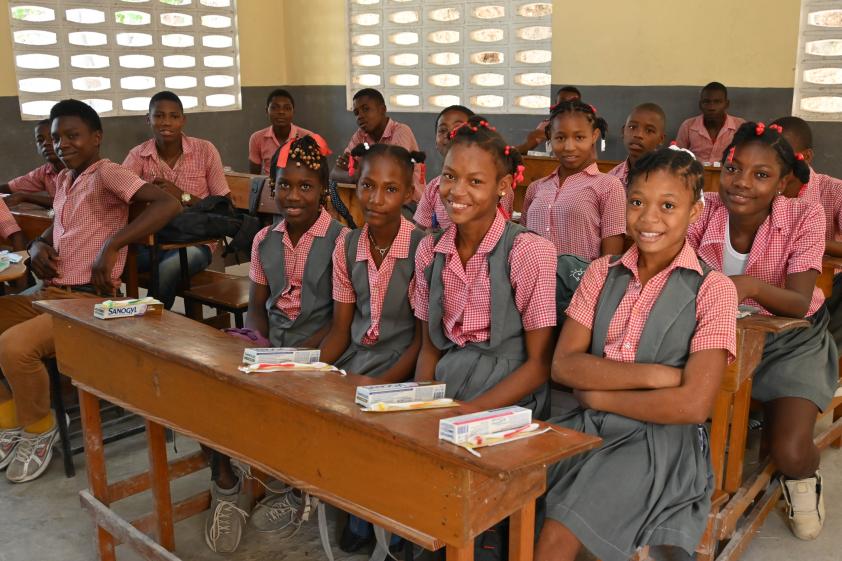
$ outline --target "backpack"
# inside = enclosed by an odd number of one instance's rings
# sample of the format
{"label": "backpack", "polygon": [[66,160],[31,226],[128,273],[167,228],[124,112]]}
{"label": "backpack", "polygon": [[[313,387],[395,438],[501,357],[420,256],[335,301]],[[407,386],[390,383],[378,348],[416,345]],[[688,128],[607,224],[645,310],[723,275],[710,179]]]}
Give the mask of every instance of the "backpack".
{"label": "backpack", "polygon": [[558,255],[557,266],[556,293],[557,327],[561,327],[566,317],[566,311],[587,267],[589,266],[590,262],[577,256],[568,254]]}
{"label": "backpack", "polygon": [[157,233],[157,239],[164,243],[187,243],[210,239],[216,239],[233,236],[239,231],[242,221],[234,212],[233,203],[225,196],[209,196],[184,210]]}

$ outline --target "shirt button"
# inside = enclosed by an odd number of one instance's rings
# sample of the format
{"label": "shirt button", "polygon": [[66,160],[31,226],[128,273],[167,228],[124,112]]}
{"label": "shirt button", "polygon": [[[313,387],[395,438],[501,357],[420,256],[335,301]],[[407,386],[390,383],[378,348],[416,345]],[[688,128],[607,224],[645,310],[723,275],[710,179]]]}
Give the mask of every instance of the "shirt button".
{"label": "shirt button", "polygon": [[550,232],[550,228],[548,228],[550,227],[546,228],[546,232]]}
{"label": "shirt button", "polygon": [[629,342],[625,342],[627,343],[624,343],[623,347],[628,350],[629,348],[630,350],[631,346]]}

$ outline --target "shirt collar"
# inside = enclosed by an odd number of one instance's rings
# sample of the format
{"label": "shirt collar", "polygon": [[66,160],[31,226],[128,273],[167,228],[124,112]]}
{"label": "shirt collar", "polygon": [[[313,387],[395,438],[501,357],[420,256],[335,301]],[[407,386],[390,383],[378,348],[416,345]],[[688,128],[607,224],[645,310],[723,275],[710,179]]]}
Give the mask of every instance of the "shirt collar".
{"label": "shirt collar", "polygon": [[[498,210],[490,228],[486,233],[475,254],[488,254],[497,244],[502,236],[506,221]],[[449,254],[456,254],[457,250],[455,246],[455,238],[457,227],[453,224],[443,234],[434,248],[435,252]]]}
{"label": "shirt collar", "polygon": [[362,129],[365,141],[371,144],[380,143],[388,143],[384,142],[391,139],[398,125],[396,121],[390,117],[387,117],[388,121],[383,133],[380,139],[376,140],[367,132]]}
{"label": "shirt collar", "polygon": [[[142,157],[153,158],[159,161],[159,157],[154,138],[144,142],[141,146],[140,154]],[[182,133],[181,138],[183,154],[188,154],[193,152],[195,144],[194,139]]]}
{"label": "shirt collar", "polygon": [[[567,181],[578,176],[582,174],[593,177],[600,174],[599,168],[596,162],[594,162],[581,171],[567,177],[564,181]],[[560,165],[555,170],[552,175],[557,187],[560,187],[560,175],[559,177]]]}
{"label": "shirt collar", "polygon": [[[323,208],[321,208],[319,215],[317,219],[304,235],[310,235],[316,237],[325,237],[331,221],[330,214]],[[273,230],[279,232],[287,233],[286,220],[281,220]]]}
{"label": "shirt collar", "polygon": [[[739,126],[739,122],[737,118],[731,115],[726,113],[726,117],[723,126],[721,130],[729,130],[736,131]],[[702,114],[699,114],[693,121],[690,128],[698,132],[705,131],[707,134],[707,129],[704,125],[704,118]]]}
{"label": "shirt collar", "polygon": [[[412,232],[415,228],[413,224],[401,215],[399,230],[388,251],[384,258],[404,259],[409,256],[409,252]],[[371,255],[368,242],[368,224],[363,226],[358,244],[356,257],[356,261],[366,261]]]}
{"label": "shirt collar", "polygon": [[[676,268],[683,268],[695,271],[702,276],[703,272],[698,258],[690,244],[685,241],[682,248],[673,260],[660,274],[665,271],[669,273]],[[635,244],[624,253],[621,259],[609,264],[609,267],[617,266],[620,262],[633,273],[635,279],[639,280],[638,265],[639,251],[637,245]]]}

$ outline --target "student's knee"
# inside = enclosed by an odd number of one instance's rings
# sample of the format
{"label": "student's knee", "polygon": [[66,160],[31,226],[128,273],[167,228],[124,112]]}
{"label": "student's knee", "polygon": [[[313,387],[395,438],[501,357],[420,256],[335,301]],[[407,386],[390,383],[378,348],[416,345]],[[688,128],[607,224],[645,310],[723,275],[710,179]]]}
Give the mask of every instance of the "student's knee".
{"label": "student's knee", "polygon": [[807,477],[815,471],[816,467],[817,453],[812,439],[809,435],[790,432],[777,436],[770,444],[770,456],[778,470],[788,477],[798,479]]}
{"label": "student's knee", "polygon": [[0,368],[8,379],[13,377],[16,372],[20,370],[21,366],[39,362],[44,358],[44,352],[38,340],[34,339],[28,325],[24,322],[8,329],[0,335]]}
{"label": "student's knee", "polygon": [[559,522],[550,518],[546,518],[540,532],[534,554],[535,561],[567,561],[575,558],[580,546],[578,541],[568,528]]}

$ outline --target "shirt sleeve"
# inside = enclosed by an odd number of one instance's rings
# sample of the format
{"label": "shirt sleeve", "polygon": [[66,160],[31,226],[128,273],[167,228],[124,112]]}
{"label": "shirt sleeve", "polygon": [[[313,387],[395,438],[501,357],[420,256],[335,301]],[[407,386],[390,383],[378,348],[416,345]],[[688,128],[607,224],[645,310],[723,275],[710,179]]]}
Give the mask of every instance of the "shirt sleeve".
{"label": "shirt sleeve", "polygon": [[626,192],[621,181],[615,177],[611,176],[609,181],[606,182],[606,188],[602,190],[600,199],[601,213],[601,238],[604,239],[613,236],[626,234],[626,215],[625,211],[626,203]]}
{"label": "shirt sleeve", "polygon": [[794,238],[791,244],[791,251],[787,261],[787,275],[811,270],[822,272],[822,259],[825,248],[825,239],[826,221],[822,207],[818,204],[809,203],[793,231]]}
{"label": "shirt sleeve", "polygon": [[592,331],[596,306],[608,273],[609,256],[604,256],[592,262],[585,271],[566,311],[566,315]]}
{"label": "shirt sleeve", "polygon": [[343,232],[337,239],[332,258],[333,262],[333,299],[339,302],[348,303],[352,303],[356,302],[356,294],[347,268],[345,243],[346,233]]}
{"label": "shirt sleeve", "polygon": [[530,331],[546,327],[554,327],[556,323],[556,278],[557,260],[555,248],[552,243],[533,233],[520,234],[515,240],[510,255],[510,280],[514,290],[516,308],[520,312],[524,329]]}
{"label": "shirt sleeve", "polygon": [[527,213],[530,206],[535,196],[535,192],[537,183],[537,181],[530,184],[527,188],[524,196],[524,200],[521,212],[520,221],[521,225],[527,226]]}
{"label": "shirt sleeve", "polygon": [[399,123],[395,129],[392,138],[392,144],[401,146],[410,151],[418,151],[419,147],[416,139],[410,127],[403,123]]}
{"label": "shirt sleeve", "polygon": [[122,164],[123,167],[133,172],[139,176],[142,175],[143,171],[142,159],[137,155],[137,151],[135,149],[131,149],[127,155]]}
{"label": "shirt sleeve", "polygon": [[696,300],[696,310],[697,326],[690,343],[690,353],[711,349],[725,349],[729,355],[729,363],[736,358],[736,314],[738,303],[735,285],[724,275],[717,271],[710,271],[699,289]]}
{"label": "shirt sleeve", "polygon": [[691,247],[696,251],[698,251],[706,229],[712,215],[714,208],[714,203],[713,196],[719,197],[717,193],[703,193],[704,207],[701,213],[695,222],[691,223],[688,227],[686,238]]}
{"label": "shirt sleeve", "polygon": [[429,287],[424,274],[425,269],[429,266],[433,259],[433,236],[428,236],[421,241],[416,251],[415,262],[415,288],[411,300],[411,304],[415,313],[415,317],[423,321],[428,321],[429,317]]}
{"label": "shirt sleeve", "polygon": [[11,192],[21,192],[34,193],[48,190],[45,181],[46,176],[42,166],[27,173],[27,174],[11,180],[7,183]]}
{"label": "shirt sleeve", "polygon": [[204,160],[206,172],[206,179],[208,190],[210,195],[224,196],[229,194],[230,190],[226,179],[220,154],[214,145],[209,142],[205,146],[205,153]]}
{"label": "shirt sleeve", "polygon": [[514,193],[513,189],[508,189],[500,200],[500,203],[502,207],[511,218],[513,209]]}
{"label": "shirt sleeve", "polygon": [[268,284],[262,264],[260,260],[259,249],[260,243],[265,239],[268,234],[270,227],[268,226],[261,230],[256,234],[252,245],[250,262],[249,267],[249,279],[257,284],[268,285]]}
{"label": "shirt sleeve", "polygon": [[260,150],[260,141],[262,134],[260,130],[251,135],[248,145],[248,158],[251,163],[262,166],[262,156]]}
{"label": "shirt sleeve", "polygon": [[100,176],[103,186],[124,202],[129,203],[132,199],[137,191],[147,183],[137,175],[134,171],[116,163],[113,163],[107,167],[103,166],[100,170]]}
{"label": "shirt sleeve", "polygon": [[435,210],[435,200],[438,190],[431,180],[426,186],[419,202],[415,213],[413,219],[418,225],[428,229],[432,227],[432,221]]}
{"label": "shirt sleeve", "polygon": [[0,238],[8,238],[21,230],[4,201],[0,198]]}
{"label": "shirt sleeve", "polygon": [[689,126],[690,120],[685,120],[681,125],[678,131],[676,138],[676,144],[682,148],[689,149]]}
{"label": "shirt sleeve", "polygon": [[362,129],[358,129],[351,137],[345,150],[345,152],[350,153],[352,149],[362,142],[363,134]]}

